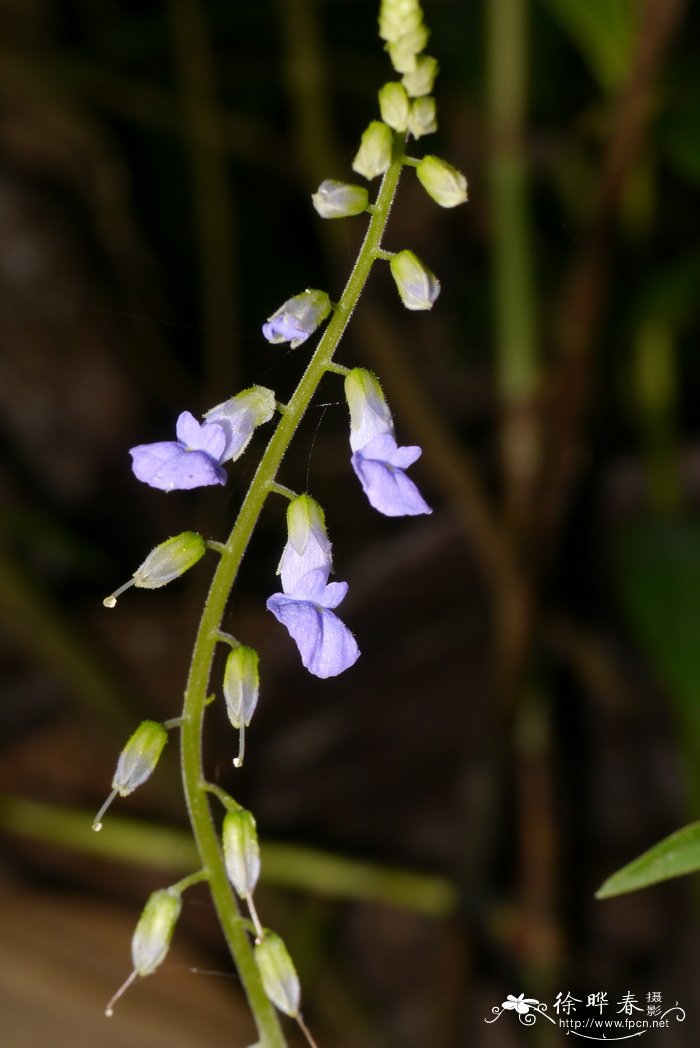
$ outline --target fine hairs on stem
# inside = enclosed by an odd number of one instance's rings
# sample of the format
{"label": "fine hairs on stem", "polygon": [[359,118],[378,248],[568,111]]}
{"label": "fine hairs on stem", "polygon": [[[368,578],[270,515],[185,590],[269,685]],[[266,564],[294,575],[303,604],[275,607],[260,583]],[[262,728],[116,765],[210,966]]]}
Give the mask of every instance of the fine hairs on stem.
{"label": "fine hairs on stem", "polygon": [[[205,879],[264,1048],[282,1048],[286,1043],[277,1012],[295,1020],[311,1048],[317,1048],[300,1010],[300,982],[283,940],[261,923],[253,897],[260,873],[260,855],[255,818],[220,787],[207,781],[203,760],[203,731],[206,708],[221,693],[229,719],[239,738],[235,769],[243,764],[247,735],[261,694],[257,651],[222,628],[243,556],[270,494],[286,501],[286,536],[277,573],[280,581],[265,606],[297,645],[304,668],[322,680],[350,670],[360,655],[360,644],[336,611],[347,593],[347,582],[330,581],[333,565],[325,511],[310,494],[297,494],[277,477],[290,444],[325,375],[342,386],[350,415],[349,458],[360,488],[375,511],[392,518],[433,512],[407,471],[422,449],[399,445],[392,415],[378,377],[365,369],[339,364],[334,357],[374,265],[387,265],[403,306],[412,311],[431,309],[441,292],[438,277],[409,249],[386,251],[383,238],[402,172],[408,171],[440,207],[453,208],[467,200],[466,178],[446,161],[434,156],[406,158],[406,144],[436,131],[436,107],[432,92],[438,62],[424,52],[428,37],[418,0],[381,0],[379,30],[397,77],[379,89],[379,118],[369,121],[351,165],[367,186],[325,178],[311,198],[320,218],[366,221],[366,234],[340,298],[311,287],[294,295],[269,315],[261,330],[268,343],[299,347],[326,325],[292,396],[282,406],[273,390],[255,385],[210,408],[199,420],[187,410],[177,418],[174,440],[138,445],[130,451],[135,478],[159,491],[186,490],[228,482],[227,466],[243,455],[257,427],[274,425],[228,537],[220,541],[187,531],[156,546],[130,580],[107,598],[109,608],[128,587],[156,588],[176,579],[206,555],[217,560],[196,635],[181,712],[163,725],[144,722],[121,753],[111,796],[95,818],[95,830],[110,802],[144,782],[153,773],[169,727],[179,727],[182,786],[202,871],[151,895],[131,940],[134,970],[108,1005],[108,1011],[138,975],[150,975],[166,956],[185,888]],[[187,105],[194,105],[197,71],[182,49],[184,26],[195,26],[198,50],[206,49],[206,38],[190,0],[177,0],[175,26]],[[223,646],[228,649],[222,680],[213,679],[214,658]],[[207,376],[216,385],[218,359],[212,351]],[[200,94],[200,104],[211,104],[211,90]],[[212,810],[211,801],[219,801],[225,813]],[[241,916],[241,903],[249,910],[250,921]],[[200,156],[193,139],[192,163]]]}

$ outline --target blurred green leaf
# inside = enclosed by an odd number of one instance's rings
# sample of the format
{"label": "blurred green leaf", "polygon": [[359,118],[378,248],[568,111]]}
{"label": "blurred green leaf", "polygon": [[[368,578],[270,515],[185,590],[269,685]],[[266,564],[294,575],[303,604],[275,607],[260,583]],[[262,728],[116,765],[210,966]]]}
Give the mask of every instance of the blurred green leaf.
{"label": "blurred green leaf", "polygon": [[545,0],[545,4],[578,49],[605,90],[611,91],[618,87],[624,79],[629,68],[634,41],[638,6],[634,0]]}
{"label": "blurred green leaf", "polygon": [[640,856],[605,880],[596,894],[596,898],[603,899],[640,889],[662,881],[700,870],[700,822],[696,822],[677,831],[662,840]]}

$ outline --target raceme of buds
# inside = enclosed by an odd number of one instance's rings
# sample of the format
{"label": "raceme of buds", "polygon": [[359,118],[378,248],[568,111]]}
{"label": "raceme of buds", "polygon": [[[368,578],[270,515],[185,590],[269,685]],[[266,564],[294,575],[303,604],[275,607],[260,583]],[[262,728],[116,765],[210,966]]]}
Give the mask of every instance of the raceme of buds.
{"label": "raceme of buds", "polygon": [[370,180],[385,173],[391,164],[393,141],[392,131],[386,124],[379,121],[372,121],[362,135],[361,143],[352,163],[353,170]]}
{"label": "raceme of buds", "polygon": [[304,292],[288,300],[274,313],[270,316],[262,329],[264,336],[270,343],[275,344],[289,341],[292,349],[302,344],[323,322],[331,311],[331,304],[328,294],[324,291],[307,288]]}
{"label": "raceme of buds", "polygon": [[433,56],[421,55],[416,59],[415,69],[403,75],[402,82],[409,96],[415,98],[430,94],[433,89],[435,79],[439,70],[438,62]]}
{"label": "raceme of buds", "polygon": [[433,273],[409,250],[404,250],[392,256],[390,260],[390,267],[400,296],[405,307],[410,310],[425,310],[430,309],[440,293],[440,283]]}
{"label": "raceme of buds", "polygon": [[267,932],[262,940],[254,946],[254,955],[266,995],[278,1009],[287,1015],[294,1018],[299,1015],[300,987],[298,976],[285,945],[281,938],[274,933]]}
{"label": "raceme of buds", "polygon": [[402,133],[407,130],[411,106],[405,87],[399,82],[390,82],[383,85],[378,94],[381,116],[383,121],[396,131]]}
{"label": "raceme of buds", "polygon": [[360,214],[366,210],[368,205],[368,192],[364,187],[329,179],[323,181],[312,196],[313,207],[322,218],[331,219],[349,217]]}
{"label": "raceme of buds", "polygon": [[416,170],[417,177],[426,191],[436,203],[445,208],[454,207],[468,200],[466,177],[462,173],[445,161],[437,157],[428,155],[422,158],[418,164]]}
{"label": "raceme of buds", "polygon": [[227,874],[237,894],[242,898],[248,898],[254,892],[260,873],[260,855],[255,820],[251,812],[244,809],[226,812],[223,823],[222,838],[224,857]]}
{"label": "raceme of buds", "polygon": [[120,594],[132,586],[149,589],[160,588],[183,574],[203,557],[207,549],[205,540],[198,533],[187,531],[167,540],[155,547],[135,572],[130,580],[103,600],[104,607],[114,608]]}
{"label": "raceme of buds", "polygon": [[431,97],[421,97],[415,99],[412,104],[408,125],[408,131],[413,137],[417,139],[427,134],[435,132],[437,128],[435,100]]}
{"label": "raceme of buds", "polygon": [[117,795],[127,796],[144,783],[154,771],[167,740],[167,730],[162,724],[148,720],[142,722],[127,742],[120,755],[112,782],[112,791],[95,818],[92,828],[96,831],[100,830],[102,825],[101,820],[110,804]]}

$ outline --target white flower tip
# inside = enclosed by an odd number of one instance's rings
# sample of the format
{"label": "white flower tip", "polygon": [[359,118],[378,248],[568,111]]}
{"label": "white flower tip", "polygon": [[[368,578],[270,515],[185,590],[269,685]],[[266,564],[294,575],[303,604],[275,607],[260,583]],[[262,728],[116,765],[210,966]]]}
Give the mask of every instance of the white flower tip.
{"label": "white flower tip", "polygon": [[113,1017],[114,1006],[119,999],[126,991],[138,975],[134,969],[122,985],[113,996],[108,1003],[105,1009],[105,1016],[109,1018]]}
{"label": "white flower tip", "polygon": [[239,768],[243,766],[243,758],[239,756],[237,756],[233,759],[233,763],[234,767]]}
{"label": "white flower tip", "polygon": [[115,607],[117,602],[117,597],[113,594],[104,598],[102,603],[104,607],[111,609]]}
{"label": "white flower tip", "polygon": [[102,820],[105,813],[117,795],[117,789],[113,789],[97,813],[94,819],[91,827],[94,832],[100,832],[102,828],[103,824]]}
{"label": "white flower tip", "polygon": [[95,820],[92,825],[91,829],[95,832],[100,832],[103,827],[103,822]]}

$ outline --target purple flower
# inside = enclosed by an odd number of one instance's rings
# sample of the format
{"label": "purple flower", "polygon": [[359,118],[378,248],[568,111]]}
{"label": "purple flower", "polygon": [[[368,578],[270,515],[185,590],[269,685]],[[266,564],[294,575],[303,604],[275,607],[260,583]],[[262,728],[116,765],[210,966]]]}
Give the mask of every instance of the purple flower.
{"label": "purple flower", "polygon": [[176,429],[177,440],[141,445],[131,448],[132,468],[136,478],[162,491],[187,490],[202,486],[226,483],[226,474],[219,464],[227,446],[227,436],[222,427],[214,423],[200,424],[189,411],[185,411],[178,417]]}
{"label": "purple flower", "polygon": [[283,551],[278,570],[282,583],[282,588],[285,594],[292,593],[300,579],[312,570],[322,569],[327,579],[332,569],[331,544],[327,535],[323,510],[315,500],[305,494],[290,501],[287,512],[288,540]]}
{"label": "purple flower", "polygon": [[326,678],[340,674],[355,663],[360,653],[354,636],[341,620],[330,609],[336,608],[345,596],[348,588],[347,583],[327,583],[327,573],[322,567],[308,572],[299,579],[290,593],[274,593],[267,601],[267,608],[286,628],[299,649],[303,665],[315,676]]}
{"label": "purple flower", "polygon": [[133,471],[137,479],[166,492],[177,489],[185,490],[215,484],[225,484],[227,477],[221,463],[237,459],[243,452],[251,439],[255,428],[271,419],[275,409],[275,397],[272,391],[261,386],[253,386],[211,409],[205,416],[201,425],[187,410],[179,416],[176,427],[177,440],[140,445],[130,450]]}
{"label": "purple flower", "polygon": [[303,343],[319,326],[326,318],[331,310],[331,303],[328,294],[324,291],[309,289],[288,300],[274,313],[270,316],[262,329],[264,337],[273,344],[289,341],[292,349]]}
{"label": "purple flower", "polygon": [[371,505],[386,516],[395,516],[428,514],[433,511],[424,501],[416,486],[403,471],[420,457],[422,451],[418,446],[398,447],[394,438],[389,434],[383,434],[374,438],[362,449],[352,455],[351,462]]}
{"label": "purple flower", "polygon": [[349,372],[345,380],[345,391],[351,418],[350,441],[352,452],[351,462],[372,507],[387,516],[417,515],[433,512],[423,499],[414,483],[405,475],[404,470],[420,457],[422,451],[418,446],[400,447],[396,444],[392,417],[379,383],[374,374],[357,367]]}

